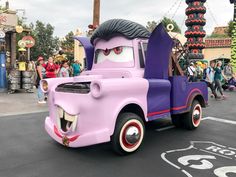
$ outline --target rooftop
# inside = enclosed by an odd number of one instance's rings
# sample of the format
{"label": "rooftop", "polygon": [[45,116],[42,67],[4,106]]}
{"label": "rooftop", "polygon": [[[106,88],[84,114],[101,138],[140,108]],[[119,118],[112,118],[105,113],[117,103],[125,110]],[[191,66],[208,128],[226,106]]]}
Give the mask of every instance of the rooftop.
{"label": "rooftop", "polygon": [[206,48],[222,48],[231,47],[231,38],[208,38],[205,40]]}

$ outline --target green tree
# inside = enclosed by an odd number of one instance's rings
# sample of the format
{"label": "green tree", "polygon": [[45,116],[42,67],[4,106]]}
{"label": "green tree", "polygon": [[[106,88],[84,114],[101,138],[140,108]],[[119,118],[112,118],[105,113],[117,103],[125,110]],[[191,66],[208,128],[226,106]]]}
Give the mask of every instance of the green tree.
{"label": "green tree", "polygon": [[182,33],[181,32],[181,30],[177,23],[177,22],[172,19],[170,19],[166,17],[164,17],[162,21],[162,22],[164,25],[166,29],[168,24],[173,24],[174,28],[172,32]]}
{"label": "green tree", "polygon": [[67,57],[70,61],[74,59],[74,40],[73,36],[74,38],[74,34],[71,30],[64,38],[61,42],[61,47],[66,55],[67,55]]}
{"label": "green tree", "polygon": [[[18,25],[23,27],[24,31],[21,33],[16,33],[16,41],[18,42],[19,41],[25,36],[29,34],[31,30],[31,26],[24,23],[23,19],[18,17]],[[17,58],[20,57],[18,55],[20,54],[17,52]],[[18,52],[19,47],[17,44],[17,50]]]}
{"label": "green tree", "polygon": [[231,50],[231,60],[230,62],[232,66],[235,73],[236,73],[236,0],[230,0],[230,3],[234,5],[234,15],[232,24],[231,28],[232,26],[231,35],[232,39]]}
{"label": "green tree", "polygon": [[228,23],[228,26],[227,33],[230,38],[232,36],[233,26],[233,21],[231,19]]}
{"label": "green tree", "polygon": [[148,31],[152,32],[156,27],[157,26],[157,22],[155,21],[148,21],[146,27],[148,30]]}
{"label": "green tree", "polygon": [[36,21],[36,23],[35,25],[31,24],[32,30],[31,35],[34,37],[35,41],[35,45],[31,50],[31,58],[34,60],[36,60],[38,56],[43,56],[44,58],[48,58],[49,56],[54,54],[55,51],[59,50],[59,38],[53,36],[54,31],[54,27],[50,24],[44,24],[44,23],[40,21]]}
{"label": "green tree", "polygon": [[[162,21],[162,22],[166,29],[168,24],[173,24],[174,26],[174,28],[172,32],[182,33],[181,32],[181,30],[177,23],[173,20],[166,17],[164,17]],[[157,22],[155,21],[148,21],[146,27],[151,33],[155,28],[157,26]]]}

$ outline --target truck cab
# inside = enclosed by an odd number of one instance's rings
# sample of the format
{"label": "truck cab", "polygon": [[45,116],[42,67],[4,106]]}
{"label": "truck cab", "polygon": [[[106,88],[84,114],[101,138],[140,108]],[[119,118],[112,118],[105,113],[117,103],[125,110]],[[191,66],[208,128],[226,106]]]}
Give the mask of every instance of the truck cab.
{"label": "truck cab", "polygon": [[134,152],[140,147],[143,141],[145,133],[145,123],[160,118],[171,116],[173,123],[177,126],[182,126],[188,129],[196,129],[200,124],[202,116],[202,107],[205,107],[207,103],[207,88],[205,83],[189,83],[186,76],[182,75],[173,75],[172,60],[171,61],[172,53],[173,41],[166,32],[162,24],[158,25],[151,35],[142,25],[126,20],[115,19],[105,22],[96,29],[91,39],[79,37],[75,39],[80,41],[85,50],[88,70],[82,72],[80,76],[72,78],[66,78],[46,79],[41,81],[41,89],[50,96],[48,100],[50,113],[45,122],[45,129],[50,136],[59,143],[69,147],[80,147],[102,143],[111,141],[114,150],[120,154],[126,154]]}

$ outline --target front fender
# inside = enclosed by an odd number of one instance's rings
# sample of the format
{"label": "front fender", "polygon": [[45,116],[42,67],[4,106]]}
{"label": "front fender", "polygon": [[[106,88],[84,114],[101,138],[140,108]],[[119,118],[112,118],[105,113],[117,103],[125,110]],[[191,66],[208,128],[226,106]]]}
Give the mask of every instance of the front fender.
{"label": "front fender", "polygon": [[[94,98],[94,101],[98,103],[101,109],[101,105],[107,110],[105,115],[106,117],[106,125],[109,130],[110,135],[112,135],[114,131],[117,118],[121,110],[127,105],[131,104],[135,104],[139,106],[143,111],[143,113],[146,117],[147,113],[147,98],[148,86],[148,82],[146,79],[138,78],[127,78],[119,79],[104,79],[96,81],[94,82],[99,84],[101,88],[101,93],[100,97],[98,97]],[[93,89],[92,87],[91,90]]]}
{"label": "front fender", "polygon": [[128,99],[126,100],[119,105],[118,105],[115,113],[114,116],[115,119],[112,120],[111,125],[111,129],[110,134],[113,135],[115,128],[118,117],[122,110],[128,105],[136,105],[141,108],[146,122],[148,121],[146,114],[147,116],[147,102],[142,102],[141,100],[135,99]]}

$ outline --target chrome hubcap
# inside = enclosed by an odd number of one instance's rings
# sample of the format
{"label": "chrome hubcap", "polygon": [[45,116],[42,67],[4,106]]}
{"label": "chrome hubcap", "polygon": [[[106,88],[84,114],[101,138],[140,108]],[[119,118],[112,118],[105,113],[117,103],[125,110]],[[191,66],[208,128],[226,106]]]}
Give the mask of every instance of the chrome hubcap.
{"label": "chrome hubcap", "polygon": [[193,118],[196,120],[200,119],[200,111],[197,109],[195,109],[193,113]]}
{"label": "chrome hubcap", "polygon": [[130,126],[127,130],[125,135],[125,139],[128,144],[132,145],[138,142],[140,138],[140,133],[138,128],[134,126]]}

